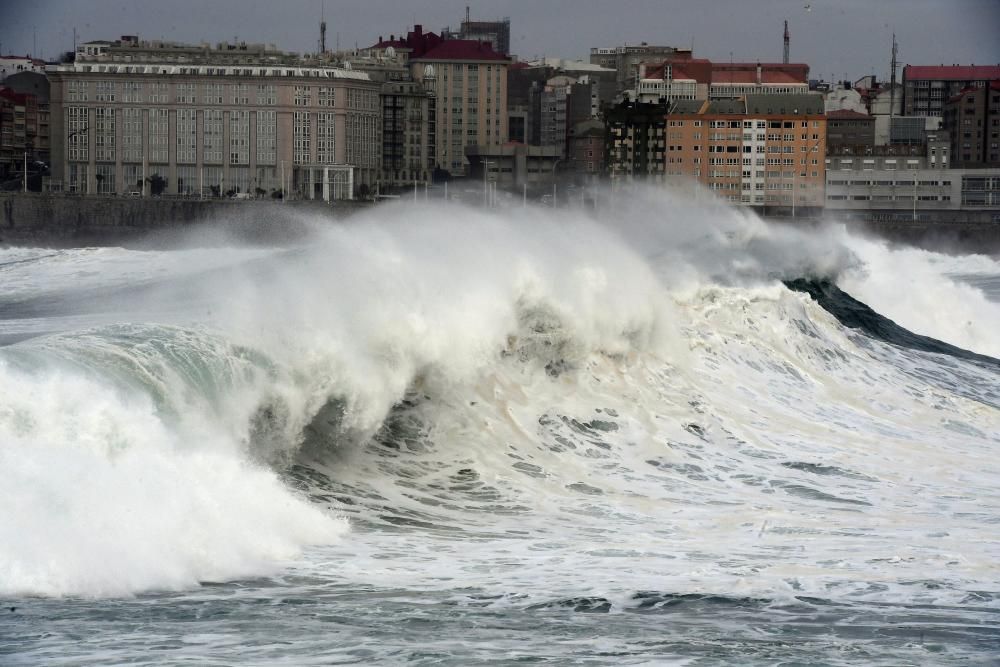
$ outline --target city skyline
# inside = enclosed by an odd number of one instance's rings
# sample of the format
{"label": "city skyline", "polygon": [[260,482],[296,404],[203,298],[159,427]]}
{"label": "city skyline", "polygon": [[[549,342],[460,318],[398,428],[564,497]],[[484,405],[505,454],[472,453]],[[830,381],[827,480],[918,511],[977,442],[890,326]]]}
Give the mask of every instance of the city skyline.
{"label": "city skyline", "polygon": [[7,18],[0,29],[0,53],[26,54],[53,59],[72,48],[74,27],[78,42],[137,34],[143,39],[160,39],[190,43],[236,41],[272,43],[285,51],[308,52],[317,50],[321,7],[325,10],[328,49],[371,46],[379,37],[403,33],[417,23],[436,32],[447,26],[458,28],[468,4],[473,19],[488,20],[509,16],[511,20],[511,49],[522,61],[544,56],[587,59],[590,48],[647,43],[693,48],[696,56],[718,60],[780,62],[783,20],[788,20],[791,33],[791,61],[809,64],[812,78],[854,80],[869,73],[887,79],[892,32],[900,43],[899,64],[996,64],[1000,59],[993,29],[1000,21],[1000,4],[990,0],[959,0],[947,3],[930,0],[886,1],[870,6],[861,0],[771,0],[764,2],[717,0],[708,5],[713,11],[687,3],[632,0],[611,10],[593,1],[552,0],[532,5],[512,0],[475,3],[464,0],[415,0],[402,10],[389,1],[373,0],[360,6],[334,0],[304,0],[251,7],[236,0],[220,0],[207,7],[191,0],[170,2],[98,0],[81,3],[13,0],[4,12]]}

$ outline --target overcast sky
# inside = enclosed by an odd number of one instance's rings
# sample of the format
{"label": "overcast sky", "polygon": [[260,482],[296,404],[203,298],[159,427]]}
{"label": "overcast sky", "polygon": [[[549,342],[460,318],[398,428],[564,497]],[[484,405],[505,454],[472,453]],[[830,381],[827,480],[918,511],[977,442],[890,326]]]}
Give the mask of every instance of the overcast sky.
{"label": "overcast sky", "polygon": [[447,25],[457,28],[469,4],[473,19],[511,18],[511,48],[522,59],[546,56],[587,59],[591,47],[640,43],[694,47],[695,56],[718,60],[780,62],[782,54],[782,21],[788,19],[791,33],[791,61],[810,64],[812,78],[856,79],[867,74],[888,75],[892,32],[897,34],[900,64],[1000,64],[1000,0],[489,0],[185,0],[0,0],[0,54],[33,52],[48,59],[72,48],[74,26],[79,40],[114,39],[123,34],[137,34],[142,38],[191,42],[233,40],[273,43],[281,49],[301,52],[317,50],[321,5],[325,5],[328,48],[371,45],[380,35],[401,34],[417,22],[436,32]]}

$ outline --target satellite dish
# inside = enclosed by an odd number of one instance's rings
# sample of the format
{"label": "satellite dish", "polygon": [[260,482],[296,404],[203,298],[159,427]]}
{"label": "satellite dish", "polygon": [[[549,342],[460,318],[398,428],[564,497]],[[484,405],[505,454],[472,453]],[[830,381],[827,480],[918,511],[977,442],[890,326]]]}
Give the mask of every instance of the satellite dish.
{"label": "satellite dish", "polygon": [[427,78],[433,78],[435,75],[435,70],[434,66],[429,64],[425,67],[424,72],[424,76]]}

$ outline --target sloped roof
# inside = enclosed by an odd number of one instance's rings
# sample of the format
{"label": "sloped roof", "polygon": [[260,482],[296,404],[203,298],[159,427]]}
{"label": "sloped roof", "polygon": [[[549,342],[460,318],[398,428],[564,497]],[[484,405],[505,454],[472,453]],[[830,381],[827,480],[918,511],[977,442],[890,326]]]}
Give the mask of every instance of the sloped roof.
{"label": "sloped roof", "polygon": [[764,94],[758,95],[746,95],[746,101],[747,113],[787,115],[824,115],[824,99],[823,94],[811,94],[771,95]]}
{"label": "sloped roof", "polygon": [[845,109],[839,109],[837,110],[832,110],[826,113],[827,117],[831,119],[844,119],[867,120],[874,120],[873,116],[867,114]]}
{"label": "sloped roof", "polygon": [[954,80],[987,80],[1000,79],[1000,65],[968,66],[961,65],[945,66],[930,66],[905,65],[903,72],[903,79]]}
{"label": "sloped roof", "polygon": [[439,60],[508,61],[506,57],[494,51],[489,43],[472,40],[445,40],[414,60]]}
{"label": "sloped roof", "polygon": [[[714,71],[712,83],[724,85],[729,84],[757,84],[756,68],[752,70],[732,70]],[[761,77],[761,84],[770,84],[774,85],[789,84],[806,85],[807,81],[783,71],[766,70],[762,68]]]}
{"label": "sloped roof", "polygon": [[706,105],[706,101],[702,100],[676,100],[673,104],[670,110],[670,114],[695,114],[699,113],[702,107]]}

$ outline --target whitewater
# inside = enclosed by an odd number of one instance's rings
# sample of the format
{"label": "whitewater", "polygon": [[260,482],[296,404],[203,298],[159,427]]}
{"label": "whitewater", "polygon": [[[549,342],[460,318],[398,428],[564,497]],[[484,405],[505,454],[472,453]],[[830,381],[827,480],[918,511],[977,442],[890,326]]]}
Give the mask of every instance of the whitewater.
{"label": "whitewater", "polygon": [[986,255],[957,256],[889,245],[837,226],[766,223],[752,214],[667,192],[641,189],[611,210],[520,208],[477,210],[454,204],[414,202],[380,206],[342,221],[289,213],[310,233],[267,246],[227,242],[216,228],[169,250],[0,248],[0,664],[452,664],[995,664],[1000,642],[1000,260]]}

